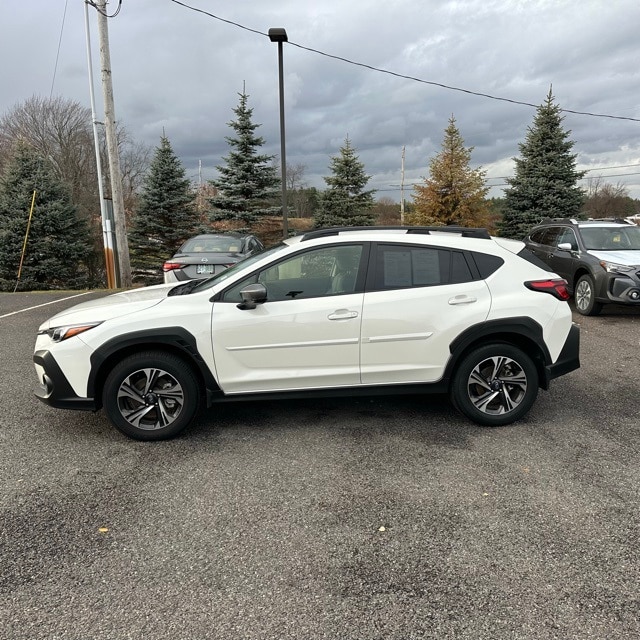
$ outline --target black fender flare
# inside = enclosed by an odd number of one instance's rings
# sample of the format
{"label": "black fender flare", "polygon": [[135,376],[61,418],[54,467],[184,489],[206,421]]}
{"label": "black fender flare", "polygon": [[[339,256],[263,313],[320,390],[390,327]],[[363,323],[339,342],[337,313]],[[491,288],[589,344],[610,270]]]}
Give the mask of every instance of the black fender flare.
{"label": "black fender flare", "polygon": [[94,351],[90,358],[91,368],[87,383],[87,394],[95,398],[97,406],[101,407],[101,391],[110,364],[142,349],[149,348],[164,348],[181,356],[193,366],[201,378],[207,395],[220,389],[211,371],[198,351],[196,338],[183,327],[173,326],[132,332],[110,339]]}
{"label": "black fender flare", "polygon": [[467,353],[469,349],[477,344],[491,341],[508,343],[521,348],[531,356],[538,370],[540,386],[544,389],[548,388],[549,377],[546,369],[552,362],[551,357],[543,337],[543,330],[540,324],[531,318],[526,316],[510,318],[491,320],[469,327],[452,341],[449,348],[451,356],[445,370],[444,379],[450,380],[459,361]]}

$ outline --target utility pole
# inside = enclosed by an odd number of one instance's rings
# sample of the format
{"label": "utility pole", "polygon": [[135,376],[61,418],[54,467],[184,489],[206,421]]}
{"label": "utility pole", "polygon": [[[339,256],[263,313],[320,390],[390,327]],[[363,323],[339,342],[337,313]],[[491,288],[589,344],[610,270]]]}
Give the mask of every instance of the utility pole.
{"label": "utility pole", "polygon": [[405,169],[404,165],[405,161],[405,145],[402,148],[401,174],[401,192],[400,215],[400,223],[402,227],[404,224],[405,203],[404,198],[404,185]]}
{"label": "utility pole", "polygon": [[108,216],[104,193],[101,156],[95,105],[93,70],[91,51],[88,2],[85,2],[85,26],[90,98],[92,117],[92,126],[94,141],[99,196],[100,200],[101,219],[103,234],[103,239],[107,285],[109,289],[114,289],[116,285],[116,279],[114,259],[114,242],[111,221]]}
{"label": "utility pole", "polygon": [[132,282],[130,260],[127,236],[120,164],[116,132],[116,125],[109,46],[108,31],[107,0],[95,0],[94,5],[97,10],[102,83],[105,115],[105,128],[111,187],[116,241],[120,280],[119,285],[123,287],[132,287]]}

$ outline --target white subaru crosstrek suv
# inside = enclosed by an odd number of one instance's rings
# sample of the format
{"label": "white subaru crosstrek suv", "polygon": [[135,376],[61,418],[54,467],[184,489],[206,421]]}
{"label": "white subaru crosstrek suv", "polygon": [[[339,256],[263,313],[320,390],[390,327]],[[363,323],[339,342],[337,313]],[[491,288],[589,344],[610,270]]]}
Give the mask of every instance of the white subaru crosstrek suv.
{"label": "white subaru crosstrek suv", "polygon": [[507,425],[528,413],[540,388],[547,389],[551,379],[579,368],[579,329],[572,321],[565,281],[537,262],[521,242],[491,237],[486,230],[455,227],[367,227],[317,230],[285,240],[282,244],[253,256],[208,279],[124,291],[74,306],[41,325],[33,355],[39,382],[35,395],[50,406],[68,409],[104,410],[115,427],[130,437],[146,441],[174,437],[188,425],[201,407],[228,400],[392,393],[448,393],[455,408],[479,425]]}

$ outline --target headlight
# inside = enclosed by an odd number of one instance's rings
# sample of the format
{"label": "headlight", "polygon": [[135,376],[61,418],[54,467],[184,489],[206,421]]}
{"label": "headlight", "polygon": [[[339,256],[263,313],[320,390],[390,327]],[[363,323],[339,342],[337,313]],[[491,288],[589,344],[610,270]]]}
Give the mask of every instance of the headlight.
{"label": "headlight", "polygon": [[609,273],[624,273],[628,272],[633,271],[636,267],[609,262],[604,260],[600,261],[600,265]]}
{"label": "headlight", "polygon": [[95,323],[74,324],[55,327],[38,332],[41,334],[46,334],[55,342],[59,342],[80,334],[101,324],[101,322],[93,322]]}

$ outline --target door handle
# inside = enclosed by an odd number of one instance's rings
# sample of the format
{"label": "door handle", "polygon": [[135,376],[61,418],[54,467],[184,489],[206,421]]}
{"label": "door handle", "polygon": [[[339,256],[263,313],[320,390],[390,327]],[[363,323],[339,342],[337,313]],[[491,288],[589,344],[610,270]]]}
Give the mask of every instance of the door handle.
{"label": "door handle", "polygon": [[350,319],[357,318],[359,314],[355,311],[349,311],[345,309],[337,310],[329,315],[328,318],[330,320],[346,320]]}
{"label": "door handle", "polygon": [[457,295],[457,296],[450,298],[448,302],[450,306],[451,305],[457,305],[468,304],[477,302],[477,298],[465,295]]}

